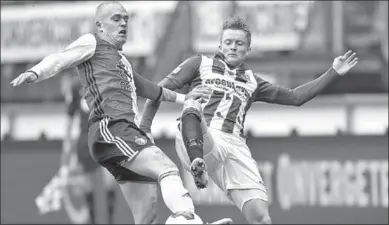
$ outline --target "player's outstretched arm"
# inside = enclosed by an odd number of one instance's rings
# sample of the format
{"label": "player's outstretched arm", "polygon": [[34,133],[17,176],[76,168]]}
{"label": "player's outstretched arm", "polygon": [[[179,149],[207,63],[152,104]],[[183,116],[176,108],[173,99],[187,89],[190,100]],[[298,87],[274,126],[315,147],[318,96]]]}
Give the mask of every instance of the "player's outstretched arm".
{"label": "player's outstretched arm", "polygon": [[[153,100],[147,99],[144,105],[142,114],[142,118],[140,124],[140,128],[144,131],[149,134],[151,134],[151,130],[152,122],[160,106],[160,101]],[[158,84],[158,85],[164,88],[166,88],[173,91],[177,88],[176,84],[170,79],[166,77]]]}
{"label": "player's outstretched arm", "polygon": [[257,88],[257,92],[256,96],[255,101],[262,101],[279,104],[285,105],[289,105],[300,106],[307,102],[313,98],[321,92],[335,79],[340,76],[347,74],[351,69],[357,65],[358,61],[356,54],[351,51],[349,51],[342,56],[336,57],[334,60],[331,68],[317,78],[311,81],[301,85],[293,89],[283,87],[265,82],[259,78],[257,78],[259,84]]}
{"label": "player's outstretched arm", "polygon": [[16,86],[26,83],[38,82],[51,77],[66,69],[76,66],[87,60],[92,57],[95,51],[96,45],[96,41],[95,37],[91,34],[85,34],[78,39],[72,43],[64,50],[58,53],[54,53],[47,56],[39,63],[32,68],[22,73],[12,81],[11,80],[11,85]]}
{"label": "player's outstretched arm", "polygon": [[188,94],[184,95],[160,86],[144,78],[138,74],[134,72],[134,80],[136,88],[137,94],[142,97],[152,100],[173,102],[183,104],[186,99],[192,99],[196,100],[202,98],[207,100],[210,94],[211,94],[211,90],[208,88],[199,88],[188,93]]}
{"label": "player's outstretched arm", "polygon": [[[187,59],[178,66],[167,76],[157,85],[167,89],[172,90],[180,89],[187,84],[192,81],[198,72],[199,67],[201,63],[201,56],[197,55]],[[140,126],[142,128],[147,132],[151,133],[151,128],[152,122],[158,109],[160,105],[160,101],[151,100],[147,100],[145,104],[143,109],[142,118]],[[189,94],[195,93],[194,91]],[[206,95],[205,98],[209,98]]]}

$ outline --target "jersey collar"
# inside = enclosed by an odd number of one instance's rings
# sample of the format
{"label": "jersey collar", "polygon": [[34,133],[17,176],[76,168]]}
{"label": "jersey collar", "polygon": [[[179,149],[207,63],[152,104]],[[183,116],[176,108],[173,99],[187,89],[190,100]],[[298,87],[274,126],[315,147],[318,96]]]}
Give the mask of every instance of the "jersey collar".
{"label": "jersey collar", "polygon": [[245,66],[243,62],[240,66],[236,67],[230,67],[227,63],[223,54],[220,51],[216,53],[213,57],[214,59],[218,59],[226,63],[227,66],[229,66],[229,68],[233,70],[233,69],[237,69],[237,71],[243,71],[244,73],[245,69],[246,71]]}
{"label": "jersey collar", "polygon": [[[246,69],[244,63],[242,63],[239,67],[233,68],[228,67],[233,70],[234,69],[236,69],[236,80],[246,83],[249,81],[249,77],[245,74]],[[216,59],[218,59],[222,61],[228,66],[228,65],[223,54],[221,52],[217,52],[214,56],[213,58]]]}

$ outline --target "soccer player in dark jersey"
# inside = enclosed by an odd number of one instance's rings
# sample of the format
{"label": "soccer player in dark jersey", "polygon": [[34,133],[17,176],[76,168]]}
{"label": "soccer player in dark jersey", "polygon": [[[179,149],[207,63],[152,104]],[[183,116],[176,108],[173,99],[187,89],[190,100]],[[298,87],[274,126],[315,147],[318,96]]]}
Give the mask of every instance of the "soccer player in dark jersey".
{"label": "soccer player in dark jersey", "polygon": [[[189,58],[180,65],[158,84],[171,90],[180,89],[185,85],[189,85],[189,91],[201,86],[212,88],[213,92],[208,100],[195,101],[190,99],[185,102],[176,139],[176,151],[184,167],[192,173],[197,188],[205,188],[208,181],[208,174],[242,212],[249,223],[253,224],[262,223],[266,224],[271,222],[268,210],[267,197],[265,186],[257,168],[257,162],[252,158],[244,136],[243,131],[246,114],[252,103],[259,101],[284,105],[300,106],[313,98],[336,78],[344,75],[357,64],[356,54],[349,51],[344,55],[336,58],[331,67],[318,78],[293,89],[286,88],[279,85],[270,83],[262,79],[260,74],[255,74],[248,68],[243,63],[250,51],[251,33],[247,24],[239,17],[231,17],[223,25],[220,41],[219,51],[212,57],[200,55]],[[141,128],[150,134],[152,121],[160,103],[152,100],[147,100],[144,107]]]}
{"label": "soccer player in dark jersey", "polygon": [[[109,224],[113,224],[114,209],[116,201],[115,191],[116,183],[114,179],[105,168],[102,167],[94,161],[89,152],[88,143],[88,129],[87,131],[89,113],[89,109],[85,100],[82,96],[82,90],[77,74],[72,75],[74,76],[63,77],[63,91],[65,98],[67,119],[66,122],[66,129],[63,147],[62,160],[62,165],[70,168],[70,159],[72,155],[76,154],[79,167],[81,173],[85,179],[83,183],[85,200],[89,210],[90,223],[95,224],[96,220],[94,194],[94,190],[97,184],[94,183],[93,176],[94,172],[100,172],[106,195],[108,222]],[[74,121],[77,121],[78,129],[78,134],[74,145],[72,134],[73,128],[75,124]],[[71,179],[71,173],[67,173],[69,178],[67,179]],[[76,74],[78,70],[74,70]]]}
{"label": "soccer player in dark jersey", "polygon": [[132,212],[136,223],[157,223],[156,213],[157,183],[159,183],[164,202],[173,214],[182,214],[189,220],[195,214],[193,202],[187,190],[184,186],[177,167],[171,159],[147,137],[146,133],[139,128],[139,115],[137,103],[137,96],[159,101],[182,102],[188,99],[208,98],[210,91],[206,89],[199,89],[183,95],[152,83],[135,72],[130,63],[122,53],[122,47],[127,39],[127,30],[129,17],[125,8],[119,2],[104,2],[97,7],[95,17],[96,33],[83,35],[60,52],[48,55],[39,63],[13,80],[11,84],[15,86],[25,83],[38,82],[51,77],[66,69],[76,67],[78,70],[80,81],[83,87],[83,93],[89,108],[91,110],[88,125],[88,140],[89,150],[94,160],[107,169],[115,177]]}

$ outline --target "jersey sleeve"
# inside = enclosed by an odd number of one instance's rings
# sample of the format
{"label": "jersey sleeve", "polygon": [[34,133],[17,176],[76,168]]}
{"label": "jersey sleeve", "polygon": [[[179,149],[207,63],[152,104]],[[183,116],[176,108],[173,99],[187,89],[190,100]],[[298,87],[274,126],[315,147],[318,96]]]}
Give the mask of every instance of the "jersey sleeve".
{"label": "jersey sleeve", "polygon": [[313,80],[298,86],[298,87],[292,89],[273,84],[256,77],[258,85],[257,88],[257,92],[254,101],[263,101],[271,103],[275,103],[285,105],[292,105],[299,106],[305,103],[313,98],[323,91],[337,76],[338,78],[338,73],[331,67],[325,72],[317,78]]}
{"label": "jersey sleeve", "polygon": [[257,87],[255,91],[254,101],[260,101],[272,103],[274,102],[276,95],[280,88],[280,86],[276,84],[273,84],[263,79],[256,75],[254,75],[255,78],[257,83]]}
{"label": "jersey sleeve", "polygon": [[136,94],[142,97],[154,100],[157,100],[161,94],[162,89],[161,88],[161,87],[154,83],[153,83],[140,75],[137,72],[133,71],[134,82],[136,87]]}
{"label": "jersey sleeve", "polygon": [[176,89],[180,89],[192,81],[195,77],[199,75],[199,69],[201,62],[201,55],[197,55],[192,57],[191,57],[186,60],[173,70],[167,77],[169,79],[176,85]]}
{"label": "jersey sleeve", "polygon": [[68,68],[74,67],[82,63],[92,57],[95,51],[96,47],[96,39],[94,35],[89,33],[82,36],[73,42],[62,51],[60,52],[51,54],[47,56],[39,63],[29,70],[37,74],[38,78],[35,82],[38,82],[51,77]]}

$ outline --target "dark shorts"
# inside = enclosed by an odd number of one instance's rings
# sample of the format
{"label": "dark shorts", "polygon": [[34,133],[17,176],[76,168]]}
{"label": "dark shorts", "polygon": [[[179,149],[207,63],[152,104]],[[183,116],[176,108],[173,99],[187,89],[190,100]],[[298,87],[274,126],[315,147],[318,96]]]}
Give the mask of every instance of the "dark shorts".
{"label": "dark shorts", "polygon": [[77,150],[77,154],[79,162],[82,166],[85,172],[92,172],[101,166],[99,164],[95,162],[90,153],[88,149],[88,136],[86,133],[82,133],[77,141],[77,147],[76,145]]}
{"label": "dark shorts", "polygon": [[108,170],[115,178],[118,182],[125,181],[152,182],[157,182],[154,179],[140,175],[122,166],[122,162],[129,161],[141,151],[146,148],[154,145],[144,132],[139,129],[136,125],[122,119],[120,120],[116,120],[108,118],[104,118],[90,123],[88,136],[89,142],[89,149],[93,159]]}

